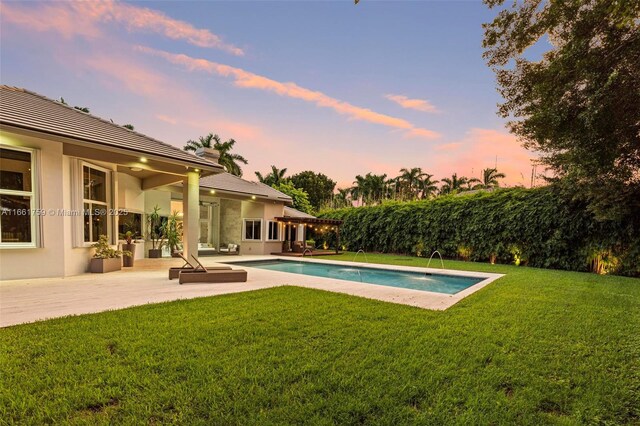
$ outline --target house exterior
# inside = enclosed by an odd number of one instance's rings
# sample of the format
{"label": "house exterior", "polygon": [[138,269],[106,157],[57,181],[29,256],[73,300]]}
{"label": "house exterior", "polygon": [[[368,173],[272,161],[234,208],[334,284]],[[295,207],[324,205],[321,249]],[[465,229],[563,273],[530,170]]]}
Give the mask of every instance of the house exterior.
{"label": "house exterior", "polygon": [[0,280],[10,279],[71,276],[86,272],[92,252],[91,245],[102,235],[107,235],[111,244],[118,245],[123,230],[134,230],[138,237],[135,258],[146,257],[151,243],[144,238],[147,233],[147,216],[157,205],[161,217],[177,212],[183,228],[182,248],[187,256],[216,252],[230,244],[240,245],[240,253],[261,254],[280,250],[286,224],[273,223],[272,218],[283,215],[285,206],[292,204],[289,197],[265,185],[249,182],[226,173],[216,161],[218,155],[212,150],[202,150],[199,156],[26,90],[0,85]]}

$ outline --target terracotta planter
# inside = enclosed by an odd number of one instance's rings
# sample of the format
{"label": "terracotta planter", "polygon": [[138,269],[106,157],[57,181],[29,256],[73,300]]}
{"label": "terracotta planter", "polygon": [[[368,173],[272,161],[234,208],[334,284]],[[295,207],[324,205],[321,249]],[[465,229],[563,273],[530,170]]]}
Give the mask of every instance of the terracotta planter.
{"label": "terracotta planter", "polygon": [[114,271],[121,270],[122,258],[110,258],[104,259],[92,258],[90,264],[90,273],[105,273]]}
{"label": "terracotta planter", "polygon": [[122,250],[131,252],[130,256],[123,255],[123,266],[126,267],[133,267],[134,265],[134,260],[136,245],[134,244],[123,244],[122,246]]}
{"label": "terracotta planter", "polygon": [[162,249],[149,249],[149,258],[161,258],[162,256]]}

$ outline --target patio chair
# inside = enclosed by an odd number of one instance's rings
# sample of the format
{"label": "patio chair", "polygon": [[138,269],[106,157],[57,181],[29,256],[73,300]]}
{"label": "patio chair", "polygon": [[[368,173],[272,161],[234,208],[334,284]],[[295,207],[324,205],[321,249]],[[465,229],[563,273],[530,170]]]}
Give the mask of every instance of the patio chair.
{"label": "patio chair", "polygon": [[247,282],[247,272],[244,270],[233,270],[229,267],[220,267],[227,269],[213,268],[207,268],[202,265],[196,257],[192,255],[193,259],[197,265],[192,271],[181,271],[179,274],[179,284],[192,283],[220,283],[243,282]]}
{"label": "patio chair", "polygon": [[[200,269],[194,266],[184,257],[182,253],[178,252],[174,252],[172,256],[181,258],[185,263],[182,267],[173,267],[169,268],[169,280],[178,279],[181,273],[185,273],[197,271]],[[227,266],[220,266],[216,267],[210,267],[209,270],[231,270],[231,267]]]}
{"label": "patio chair", "polygon": [[220,248],[220,252],[221,254],[230,255],[235,255],[239,254],[240,250],[240,246],[236,244],[228,244],[227,247],[222,247]]}

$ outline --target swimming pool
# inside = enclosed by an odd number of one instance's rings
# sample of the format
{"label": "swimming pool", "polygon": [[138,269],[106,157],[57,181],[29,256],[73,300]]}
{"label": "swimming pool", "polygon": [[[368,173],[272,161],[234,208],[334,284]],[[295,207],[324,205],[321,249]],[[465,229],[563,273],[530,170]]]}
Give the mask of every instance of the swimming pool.
{"label": "swimming pool", "polygon": [[430,274],[422,272],[407,271],[325,263],[320,263],[275,259],[248,261],[224,262],[229,264],[290,273],[337,279],[371,284],[448,294],[453,295],[486,279],[480,277],[458,276],[442,274]]}

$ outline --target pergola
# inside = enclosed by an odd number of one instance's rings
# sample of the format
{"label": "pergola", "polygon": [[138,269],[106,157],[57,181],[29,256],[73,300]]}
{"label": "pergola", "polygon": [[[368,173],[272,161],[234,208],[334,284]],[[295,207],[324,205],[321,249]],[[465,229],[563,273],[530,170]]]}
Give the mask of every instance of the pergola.
{"label": "pergola", "polygon": [[327,227],[327,226],[333,228],[336,232],[336,253],[339,253],[340,243],[340,227],[343,223],[343,220],[318,218],[310,217],[276,217],[274,220],[287,224],[305,225],[303,229],[303,241],[306,241],[307,229],[308,226]]}

